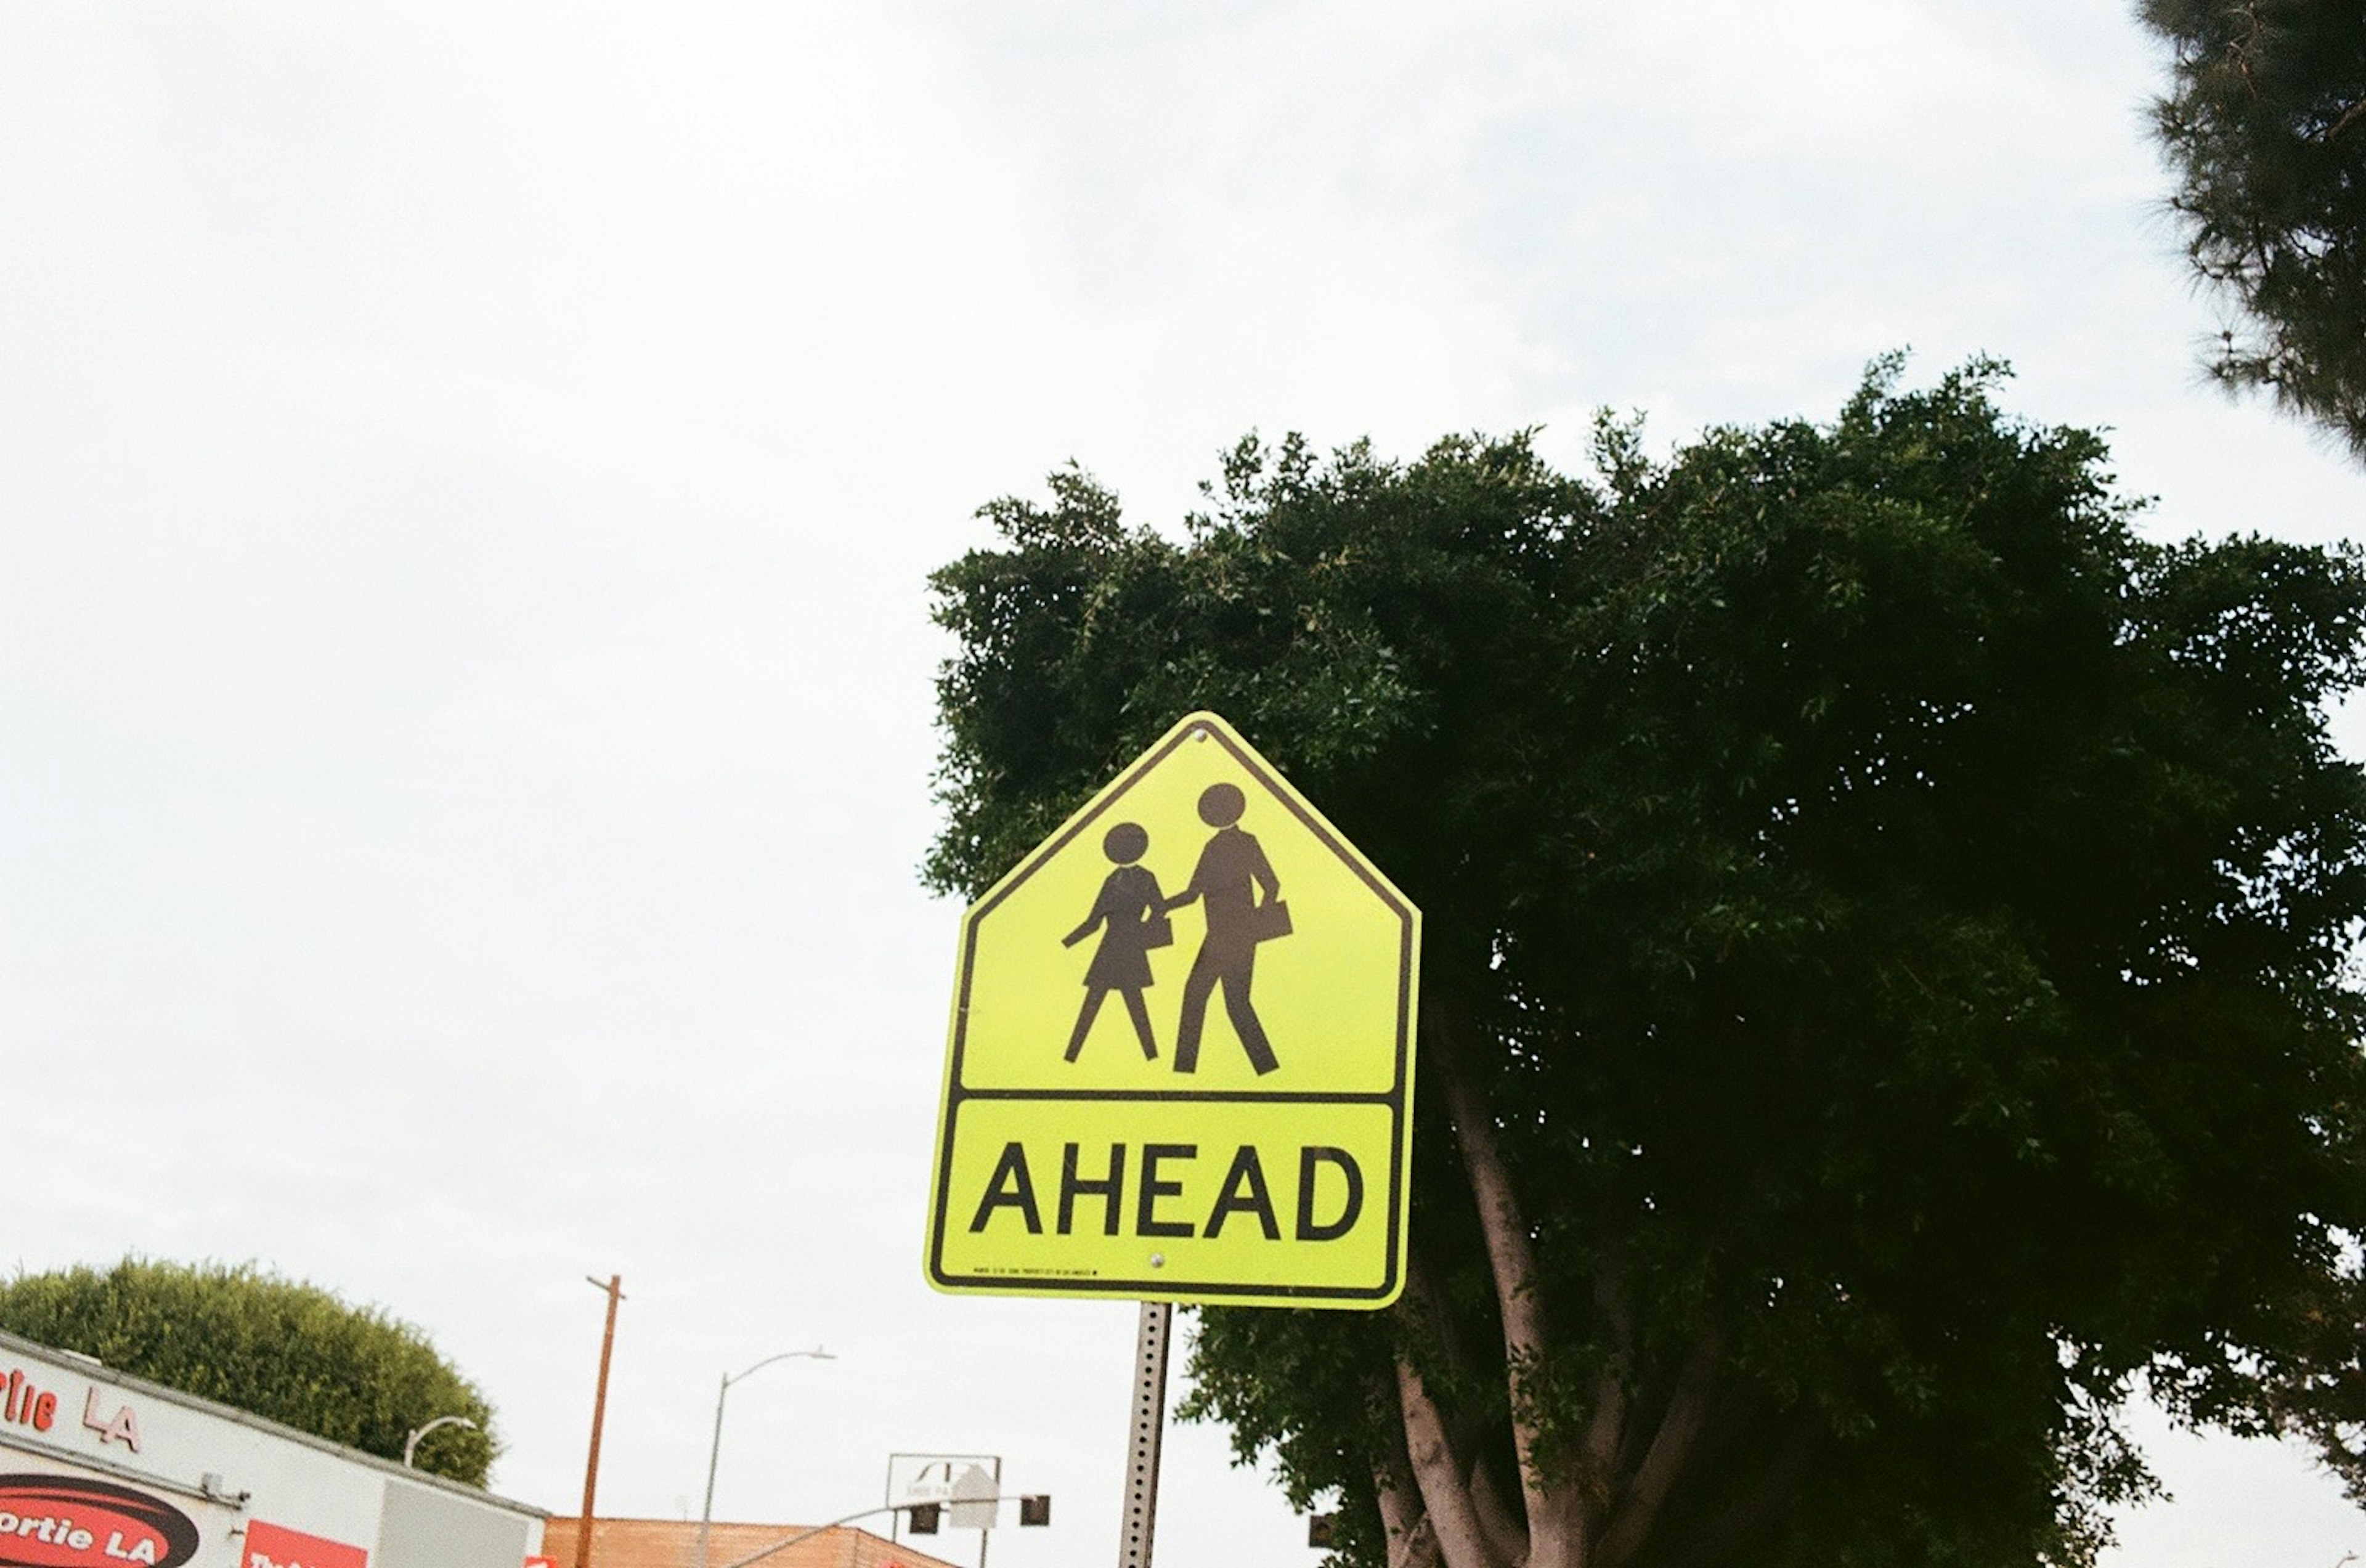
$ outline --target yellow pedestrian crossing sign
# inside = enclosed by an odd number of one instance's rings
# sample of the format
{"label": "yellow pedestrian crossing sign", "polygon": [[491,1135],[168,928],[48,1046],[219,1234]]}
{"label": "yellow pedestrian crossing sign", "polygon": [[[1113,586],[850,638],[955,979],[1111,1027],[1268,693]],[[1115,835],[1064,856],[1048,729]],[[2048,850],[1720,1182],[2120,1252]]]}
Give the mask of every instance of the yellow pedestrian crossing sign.
{"label": "yellow pedestrian crossing sign", "polygon": [[975,903],[963,923],[925,1259],[930,1283],[948,1292],[1377,1308],[1391,1303],[1403,1282],[1420,916],[1412,904],[1223,720],[1207,712],[1186,716]]}

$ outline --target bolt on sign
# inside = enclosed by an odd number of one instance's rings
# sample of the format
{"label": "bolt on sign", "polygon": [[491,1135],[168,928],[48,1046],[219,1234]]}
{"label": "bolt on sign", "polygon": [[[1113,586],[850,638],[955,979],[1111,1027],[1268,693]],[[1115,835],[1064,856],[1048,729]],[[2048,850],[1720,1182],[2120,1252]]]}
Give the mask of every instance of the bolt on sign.
{"label": "bolt on sign", "polygon": [[1222,718],[1204,711],[1185,717],[977,901],[963,919],[934,1175],[925,1270],[946,1292],[1358,1308],[1385,1307],[1403,1289],[1420,921],[1416,908]]}

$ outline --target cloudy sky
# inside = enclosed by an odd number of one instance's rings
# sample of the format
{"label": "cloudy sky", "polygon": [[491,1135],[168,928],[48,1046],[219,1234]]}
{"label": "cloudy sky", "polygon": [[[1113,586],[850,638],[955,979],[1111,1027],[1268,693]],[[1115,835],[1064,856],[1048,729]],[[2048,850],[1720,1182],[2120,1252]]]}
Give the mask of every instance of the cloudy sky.
{"label": "cloudy sky", "polygon": [[[562,1511],[579,1495],[601,1303],[584,1274],[625,1276],[603,1511],[695,1515],[718,1373],[815,1342],[840,1359],[778,1366],[735,1391],[716,1506],[726,1517],[817,1519],[876,1501],[891,1450],[1001,1452],[1015,1487],[1056,1495],[1055,1529],[997,1536],[997,1568],[1080,1568],[1112,1552],[1132,1308],[939,1299],[920,1283],[918,1240],[956,911],[914,880],[932,823],[930,569],[985,539],[973,510],[1076,457],[1154,524],[1177,519],[1220,447],[1252,427],[1412,453],[1447,431],[1531,425],[1572,466],[1594,407],[1645,411],[1662,443],[1711,423],[1834,411],[1870,355],[1909,345],[1921,377],[1984,350],[2013,360],[2021,411],[2112,429],[2120,475],[2164,534],[2250,528],[2315,541],[2359,530],[2366,480],[2301,431],[2196,385],[2192,354],[2214,317],[2185,285],[2140,117],[2158,65],[2120,0],[1821,0],[1806,6],[1615,0],[895,0],[772,6],[11,4],[0,7],[0,1045],[15,1180],[0,1260],[34,1269],[123,1255],[258,1260],[424,1325],[502,1410],[501,1491]],[[2293,1451],[2164,1436],[2157,1451],[2179,1501],[2129,1522],[2114,1568],[2323,1567],[2366,1544],[2366,1521]],[[1160,1543],[1174,1562],[1307,1563],[1301,1525],[1202,1427],[1171,1438]]]}

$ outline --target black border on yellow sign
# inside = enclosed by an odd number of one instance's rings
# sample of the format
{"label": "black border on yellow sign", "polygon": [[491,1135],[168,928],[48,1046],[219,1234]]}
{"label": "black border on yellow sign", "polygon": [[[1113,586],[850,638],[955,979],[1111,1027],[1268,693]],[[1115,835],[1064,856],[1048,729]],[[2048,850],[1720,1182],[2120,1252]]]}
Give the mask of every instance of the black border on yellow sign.
{"label": "black border on yellow sign", "polygon": [[[933,1178],[926,1269],[930,1283],[941,1291],[1019,1295],[1103,1297],[1154,1301],[1385,1307],[1402,1293],[1409,1189],[1408,1172],[1419,951],[1420,911],[1218,715],[1202,710],[1188,715],[984,895],[964,915]],[[1115,1089],[964,1089],[962,1072],[978,926],[1001,902],[1094,824],[1134,784],[1194,736],[1202,733],[1217,743],[1381,900],[1399,919],[1394,1073],[1386,1093],[1327,1093],[1313,1091]],[[1180,1288],[1155,1277],[1076,1280],[1007,1274],[948,1274],[943,1266],[955,1133],[962,1108],[971,1100],[1222,1102],[1387,1105],[1391,1111],[1386,1274],[1380,1285],[1363,1288],[1256,1283],[1197,1283]]]}

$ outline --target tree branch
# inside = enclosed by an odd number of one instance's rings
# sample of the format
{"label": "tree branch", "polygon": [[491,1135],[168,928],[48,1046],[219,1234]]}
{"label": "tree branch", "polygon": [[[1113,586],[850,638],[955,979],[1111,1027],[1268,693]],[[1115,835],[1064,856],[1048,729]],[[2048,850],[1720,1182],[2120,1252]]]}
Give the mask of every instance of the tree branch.
{"label": "tree branch", "polygon": [[1439,1411],[1417,1373],[1401,1355],[1396,1362],[1396,1376],[1409,1464],[1425,1510],[1425,1519],[1448,1568],[1511,1568],[1495,1554],[1475,1511],[1459,1466],[1455,1461]]}
{"label": "tree branch", "polygon": [[1723,1335],[1713,1328],[1703,1334],[1688,1353],[1651,1446],[1637,1469],[1599,1545],[1602,1568],[1615,1568],[1634,1555],[1648,1540],[1668,1495],[1692,1452],[1706,1424],[1716,1373],[1723,1359]]}
{"label": "tree branch", "polygon": [[1525,1529],[1510,1511],[1500,1490],[1495,1486],[1487,1460],[1482,1455],[1471,1463],[1468,1484],[1477,1519],[1500,1558],[1514,1564],[1525,1563],[1528,1554]]}
{"label": "tree branch", "polygon": [[[1408,1256],[1406,1299],[1435,1339],[1443,1376],[1451,1383],[1473,1382],[1494,1374],[1490,1371],[1483,1371],[1460,1323],[1446,1309],[1422,1252],[1413,1248]],[[1484,1418],[1459,1414],[1448,1419],[1447,1429],[1451,1442],[1460,1452],[1478,1452],[1484,1438]]]}
{"label": "tree branch", "polygon": [[1816,1429],[1812,1416],[1802,1412],[1791,1425],[1772,1463],[1720,1512],[1713,1516],[1677,1550],[1654,1560],[1668,1568],[1722,1568],[1749,1542],[1774,1526],[1805,1476],[1815,1448]]}
{"label": "tree branch", "polygon": [[1387,1568],[1439,1568],[1438,1542],[1407,1468],[1401,1437],[1395,1454],[1373,1468],[1376,1497],[1387,1534]]}
{"label": "tree branch", "polygon": [[[1527,1543],[1525,1527],[1510,1511],[1500,1490],[1494,1484],[1484,1453],[1485,1433],[1474,1430],[1471,1420],[1454,1418],[1443,1424],[1449,1451],[1474,1453],[1465,1480],[1479,1524],[1499,1559],[1517,1565],[1526,1562]],[[1446,1309],[1420,1253],[1409,1256],[1405,1303],[1436,1338],[1450,1381],[1470,1380],[1479,1374],[1459,1325]]]}
{"label": "tree branch", "polygon": [[2366,99],[2362,99],[2351,106],[2339,116],[2324,134],[2323,141],[2328,144],[2361,118],[2366,118]]}
{"label": "tree branch", "polygon": [[1387,1568],[1441,1568],[1442,1559],[1438,1541],[1427,1516],[1424,1514],[1411,1532],[1403,1538],[1391,1538]]}
{"label": "tree branch", "polygon": [[1606,1331],[1610,1348],[1594,1380],[1592,1410],[1582,1450],[1588,1472],[1606,1495],[1627,1426],[1629,1399],[1627,1381],[1632,1366],[1634,1331],[1632,1307],[1627,1292],[1627,1274],[1622,1257],[1607,1246],[1601,1252],[1594,1275],[1595,1316]]}
{"label": "tree branch", "polygon": [[1457,1143],[1476,1204],[1494,1283],[1507,1362],[1513,1430],[1528,1536],[1529,1562],[1540,1568],[1560,1568],[1581,1562],[1582,1532],[1570,1515],[1568,1492],[1549,1487],[1540,1463],[1539,1423],[1527,1380],[1546,1353],[1548,1337],[1531,1238],[1497,1140],[1492,1114],[1470,1080],[1442,1007],[1429,1010],[1434,1077],[1441,1083]]}

